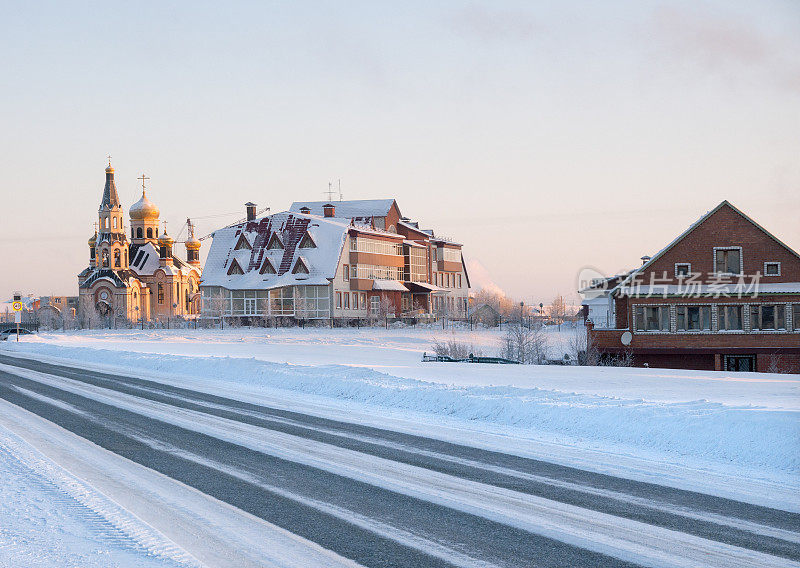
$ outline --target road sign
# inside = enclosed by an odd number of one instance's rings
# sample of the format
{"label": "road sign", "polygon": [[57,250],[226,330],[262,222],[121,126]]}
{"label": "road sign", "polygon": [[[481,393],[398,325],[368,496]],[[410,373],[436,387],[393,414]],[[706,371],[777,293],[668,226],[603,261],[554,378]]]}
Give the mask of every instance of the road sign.
{"label": "road sign", "polygon": [[16,324],[20,324],[22,319],[22,313],[18,311],[19,312],[15,312],[15,322]]}
{"label": "road sign", "polygon": [[21,312],[23,308],[22,309],[22,304],[20,301],[16,301],[12,303],[12,307],[13,311],[17,312]]}

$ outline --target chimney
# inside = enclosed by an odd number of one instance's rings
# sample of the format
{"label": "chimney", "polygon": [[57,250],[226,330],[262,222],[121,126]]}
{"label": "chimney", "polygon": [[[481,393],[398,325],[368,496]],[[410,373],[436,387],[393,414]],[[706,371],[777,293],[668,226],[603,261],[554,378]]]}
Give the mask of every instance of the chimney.
{"label": "chimney", "polygon": [[641,257],[642,263],[642,265],[644,265],[651,260],[651,257],[646,255]]}
{"label": "chimney", "polygon": [[305,206],[304,206],[299,209],[299,213],[307,215],[311,213],[311,209],[309,207]]}
{"label": "chimney", "polygon": [[250,202],[245,203],[246,211],[246,221],[254,221],[256,216],[256,204]]}
{"label": "chimney", "polygon": [[334,217],[335,215],[335,207],[333,204],[329,203],[324,205],[323,204],[323,209],[324,217]]}

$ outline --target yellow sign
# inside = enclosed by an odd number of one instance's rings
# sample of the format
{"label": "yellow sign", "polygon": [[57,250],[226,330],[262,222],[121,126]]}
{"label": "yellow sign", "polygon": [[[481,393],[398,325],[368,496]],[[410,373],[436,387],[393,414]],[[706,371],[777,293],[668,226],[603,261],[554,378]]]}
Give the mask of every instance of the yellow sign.
{"label": "yellow sign", "polygon": [[12,303],[12,307],[13,311],[17,312],[22,311],[22,303],[18,301],[16,301]]}

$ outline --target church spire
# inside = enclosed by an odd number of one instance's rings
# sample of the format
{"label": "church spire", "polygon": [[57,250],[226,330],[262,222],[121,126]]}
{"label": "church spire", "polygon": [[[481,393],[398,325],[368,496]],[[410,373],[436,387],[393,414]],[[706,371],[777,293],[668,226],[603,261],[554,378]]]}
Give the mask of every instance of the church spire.
{"label": "church spire", "polygon": [[111,163],[111,156],[108,156],[109,163],[105,170],[106,174],[106,178],[102,201],[101,202],[101,208],[106,207],[110,209],[115,207],[119,208],[121,206],[114,180],[114,169]]}

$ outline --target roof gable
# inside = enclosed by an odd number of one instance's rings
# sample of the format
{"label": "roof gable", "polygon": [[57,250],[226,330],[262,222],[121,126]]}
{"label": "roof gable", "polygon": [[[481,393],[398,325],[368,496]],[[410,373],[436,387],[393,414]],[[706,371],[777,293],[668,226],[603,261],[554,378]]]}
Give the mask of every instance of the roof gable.
{"label": "roof gable", "polygon": [[764,275],[764,262],[781,262],[781,277],[769,277],[769,282],[800,281],[800,255],[782,242],[751,218],[727,201],[723,202],[703,216],[628,277],[627,282],[635,277],[641,279],[663,278],[665,272],[668,279],[677,281],[677,264],[691,264],[691,273],[707,281],[715,272],[715,248],[740,247],[743,274],[749,277],[758,274]]}

